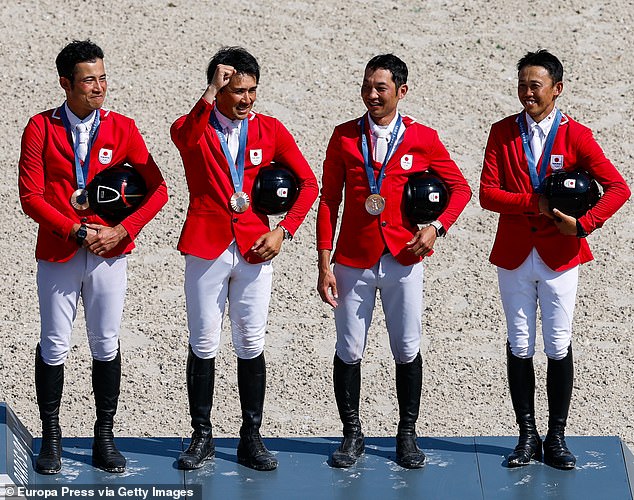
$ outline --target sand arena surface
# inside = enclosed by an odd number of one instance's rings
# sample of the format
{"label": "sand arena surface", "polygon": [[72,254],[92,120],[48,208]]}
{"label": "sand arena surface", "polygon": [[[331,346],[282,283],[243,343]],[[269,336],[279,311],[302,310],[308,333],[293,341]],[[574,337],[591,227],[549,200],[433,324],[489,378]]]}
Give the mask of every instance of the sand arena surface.
{"label": "sand arena surface", "polygon": [[[432,0],[428,2],[298,1],[281,2],[268,0],[243,4],[173,0],[115,0],[102,4],[70,0],[6,1],[0,7],[0,60],[2,68],[0,167],[5,181],[0,185],[1,279],[0,400],[6,400],[34,434],[40,433],[33,381],[33,354],[39,333],[34,251],[37,225],[22,213],[17,195],[17,168],[21,133],[31,115],[63,103],[54,65],[56,54],[72,38],[91,38],[103,47],[110,88],[105,106],[134,118],[167,181],[170,203],[138,237],[138,248],[129,258],[129,288],[121,335],[123,362],[122,394],[114,429],[119,436],[184,436],[190,433],[184,375],[187,345],[182,256],[175,249],[186,211],[188,197],[181,160],[169,137],[169,125],[195,103],[205,88],[205,64],[221,45],[243,45],[255,55],[263,68],[255,111],[278,117],[290,129],[319,179],[327,141],[335,125],[365,112],[359,93],[364,64],[377,53],[393,52],[408,62],[410,90],[400,109],[437,130],[476,193],[464,213],[425,265],[424,383],[418,434],[430,436],[516,434],[505,374],[505,332],[494,267],[487,262],[498,217],[481,209],[477,200],[478,179],[490,124],[521,109],[516,97],[516,61],[528,50],[546,47],[560,57],[565,67],[565,91],[558,104],[563,111],[592,128],[600,144],[630,184],[634,186],[634,120],[631,55],[634,51],[634,10],[629,0],[514,3],[500,0],[468,2]],[[634,209],[631,202],[588,239],[597,260],[582,268],[574,328],[576,376],[568,433],[580,435],[617,435],[634,445],[632,417]],[[263,436],[338,435],[341,429],[330,382],[335,330],[331,312],[316,295],[315,205],[295,238],[275,261],[274,287],[267,338],[268,385]],[[397,413],[393,368],[381,307],[377,308],[363,367],[361,413],[366,435],[389,436],[396,433]],[[61,418],[64,436],[91,436],[94,411],[89,374],[90,360],[82,311],[78,313],[69,360]],[[234,357],[227,326],[218,360],[213,423],[216,436],[237,436],[240,420]],[[546,432],[545,355],[536,355],[538,427]]]}

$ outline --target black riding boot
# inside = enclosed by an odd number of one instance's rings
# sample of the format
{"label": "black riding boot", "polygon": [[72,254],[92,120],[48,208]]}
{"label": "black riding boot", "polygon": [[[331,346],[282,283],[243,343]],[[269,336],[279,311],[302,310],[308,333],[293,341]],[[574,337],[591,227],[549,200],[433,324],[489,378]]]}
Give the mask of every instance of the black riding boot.
{"label": "black riding boot", "polygon": [[197,357],[189,345],[189,350],[186,371],[187,388],[192,429],[194,429],[189,446],[186,451],[182,452],[178,458],[178,468],[188,470],[200,468],[206,460],[214,457],[215,451],[210,416],[212,407],[215,376],[215,358],[205,359]]}
{"label": "black riding boot", "polygon": [[566,470],[575,469],[576,459],[566,446],[564,435],[572,393],[574,373],[572,350],[572,346],[569,346],[568,353],[563,359],[559,360],[548,359],[547,378],[547,390],[549,410],[549,425],[548,432],[544,441],[544,463],[553,467]]}
{"label": "black riding boot", "polygon": [[243,420],[240,432],[240,438],[237,450],[238,462],[247,467],[260,471],[270,471],[276,469],[279,461],[268,451],[263,442],[259,431],[262,420],[266,383],[266,368],[264,354],[262,353],[257,357],[249,360],[238,358],[238,384]]}
{"label": "black riding boot", "polygon": [[116,447],[114,441],[113,427],[120,391],[121,369],[121,356],[118,350],[116,357],[110,361],[100,361],[93,358],[92,367],[92,382],[96,408],[96,421],[94,427],[94,438],[92,450],[92,459],[93,465],[110,473],[121,473],[125,471],[126,460]]}
{"label": "black riding boot", "polygon": [[35,467],[36,471],[42,474],[57,474],[61,469],[62,437],[59,421],[59,412],[63,388],[64,376],[64,365],[49,365],[45,363],[41,356],[40,344],[36,346],[35,363],[35,378],[36,394],[42,425],[42,439],[40,452],[36,460]]}
{"label": "black riding boot", "polygon": [[520,358],[513,355],[507,342],[507,374],[512,402],[516,417],[516,421],[519,427],[519,438],[518,443],[514,450],[507,458],[508,467],[516,467],[529,464],[531,459],[542,460],[542,442],[536,427],[534,406],[535,376],[532,358]]}
{"label": "black riding boot", "polygon": [[350,468],[364,452],[364,436],[361,430],[361,425],[359,415],[359,410],[361,379],[361,362],[353,364],[345,364],[335,353],[333,364],[333,382],[336,401],[343,427],[343,439],[339,447],[331,456],[331,466],[339,468]]}
{"label": "black riding boot", "polygon": [[417,444],[415,427],[419,414],[420,402],[422,387],[422,358],[419,352],[412,362],[404,364],[396,364],[396,386],[400,420],[396,440],[396,452],[398,464],[407,469],[423,468],[426,457]]}

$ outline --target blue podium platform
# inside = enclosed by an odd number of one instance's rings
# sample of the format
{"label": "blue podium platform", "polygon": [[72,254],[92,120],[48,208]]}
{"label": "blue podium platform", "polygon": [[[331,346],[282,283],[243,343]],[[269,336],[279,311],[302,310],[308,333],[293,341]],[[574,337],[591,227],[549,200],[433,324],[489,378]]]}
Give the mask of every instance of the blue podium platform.
{"label": "blue podium platform", "polygon": [[[91,466],[91,438],[64,438],[61,474],[47,476],[38,474],[33,471],[32,456],[39,450],[40,440],[32,438],[7,406],[0,403],[0,450],[7,450],[0,458],[0,477],[8,484],[29,487],[37,494],[48,488],[60,488],[64,485],[93,492],[93,498],[127,498],[147,500],[157,498],[186,498],[185,491],[194,499],[237,499],[246,498],[269,499],[397,499],[412,498],[437,499],[509,499],[556,498],[633,500],[634,455],[618,437],[568,437],[567,443],[577,457],[577,467],[571,471],[560,471],[538,462],[520,468],[508,469],[504,458],[516,444],[516,437],[475,437],[419,438],[419,444],[428,456],[426,466],[419,470],[406,470],[395,463],[394,438],[374,437],[366,438],[366,453],[354,467],[346,470],[330,468],[328,458],[339,444],[339,438],[281,438],[265,439],[266,445],[280,459],[277,471],[259,472],[238,465],[235,454],[237,439],[216,439],[216,457],[199,470],[186,472],[176,469],[176,458],[189,439],[173,438],[117,438],[118,447],[129,461],[125,474],[108,474]],[[108,490],[111,495],[98,496]]]}

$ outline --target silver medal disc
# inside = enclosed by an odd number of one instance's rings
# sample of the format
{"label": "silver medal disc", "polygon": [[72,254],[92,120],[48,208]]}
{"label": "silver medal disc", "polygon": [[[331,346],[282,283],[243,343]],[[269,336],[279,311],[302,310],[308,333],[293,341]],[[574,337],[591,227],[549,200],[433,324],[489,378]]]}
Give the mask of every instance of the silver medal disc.
{"label": "silver medal disc", "polygon": [[379,215],[384,211],[385,207],[385,199],[381,195],[377,194],[372,194],[365,200],[365,207],[367,212],[372,215]]}
{"label": "silver medal disc", "polygon": [[231,196],[230,201],[230,205],[232,210],[237,213],[241,213],[245,212],[248,208],[250,204],[250,200],[248,195],[244,192],[240,191],[241,192],[236,192]]}
{"label": "silver medal disc", "polygon": [[72,193],[70,200],[70,204],[77,210],[85,210],[89,208],[88,195],[87,191],[84,189],[79,189]]}

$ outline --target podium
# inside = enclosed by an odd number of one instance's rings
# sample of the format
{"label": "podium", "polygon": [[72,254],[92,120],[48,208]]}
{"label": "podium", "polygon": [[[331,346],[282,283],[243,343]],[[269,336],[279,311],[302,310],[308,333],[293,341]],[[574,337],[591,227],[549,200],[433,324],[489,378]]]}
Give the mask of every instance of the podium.
{"label": "podium", "polygon": [[216,456],[196,471],[182,471],[176,468],[176,457],[188,444],[189,438],[116,438],[118,447],[128,460],[128,468],[124,474],[110,474],[93,467],[91,463],[91,437],[63,438],[62,471],[56,475],[40,475],[33,470],[33,454],[39,452],[40,440],[34,439],[7,405],[0,402],[0,486],[13,493],[20,491],[42,497],[42,490],[57,491],[59,498],[70,497],[71,490],[91,493],[90,498],[121,498],[150,500],[155,498],[228,499],[373,499],[506,499],[605,499],[634,500],[634,455],[620,438],[612,436],[567,436],[567,445],[577,457],[577,467],[570,471],[560,471],[537,461],[523,467],[508,469],[504,458],[516,445],[516,436],[422,437],[418,441],[428,458],[424,469],[406,470],[395,463],[394,437],[366,437],[366,453],[353,468],[346,469],[330,468],[328,458],[339,444],[339,437],[297,437],[264,439],[268,448],[280,460],[278,469],[271,472],[258,472],[239,465],[236,456],[237,439],[227,438],[216,439]]}

